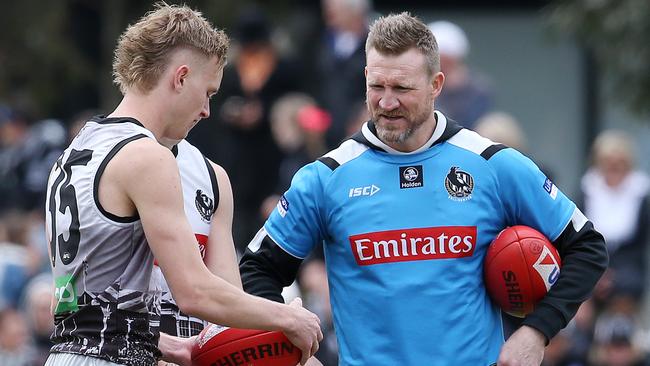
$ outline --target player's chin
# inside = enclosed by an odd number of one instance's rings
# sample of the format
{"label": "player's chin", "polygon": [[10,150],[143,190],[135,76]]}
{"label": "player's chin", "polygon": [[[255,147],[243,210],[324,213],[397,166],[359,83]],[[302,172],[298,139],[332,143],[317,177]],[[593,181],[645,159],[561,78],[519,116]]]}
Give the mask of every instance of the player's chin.
{"label": "player's chin", "polygon": [[198,124],[199,120],[195,121],[194,121],[190,124],[185,132],[186,137],[192,129]]}
{"label": "player's chin", "polygon": [[178,131],[178,133],[176,137],[179,140],[185,139],[189,134],[189,133],[196,123],[193,124],[189,126],[188,127],[188,128],[181,131]]}
{"label": "player's chin", "polygon": [[174,141],[179,142],[182,140],[186,139],[188,135],[188,133],[180,133],[173,136],[171,136],[170,139]]}

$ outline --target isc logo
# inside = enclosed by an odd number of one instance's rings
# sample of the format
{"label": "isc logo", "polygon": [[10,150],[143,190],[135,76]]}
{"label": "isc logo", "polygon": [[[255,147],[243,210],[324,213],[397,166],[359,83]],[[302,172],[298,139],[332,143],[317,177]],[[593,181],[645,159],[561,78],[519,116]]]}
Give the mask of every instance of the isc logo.
{"label": "isc logo", "polygon": [[371,196],[380,191],[380,188],[376,186],[374,184],[372,185],[363,187],[351,188],[349,191],[349,197],[370,196]]}

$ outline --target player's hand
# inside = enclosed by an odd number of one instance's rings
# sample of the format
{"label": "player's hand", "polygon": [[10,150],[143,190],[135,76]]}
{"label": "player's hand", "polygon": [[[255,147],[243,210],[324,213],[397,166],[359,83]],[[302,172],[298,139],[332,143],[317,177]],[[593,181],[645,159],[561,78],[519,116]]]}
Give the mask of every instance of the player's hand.
{"label": "player's hand", "polygon": [[300,363],[302,365],[306,365],[308,360],[316,353],[319,348],[319,342],[324,338],[320,326],[320,320],[316,315],[307,310],[302,307],[302,302],[300,298],[296,298],[289,305],[296,310],[292,313],[296,320],[283,331],[290,341],[302,351],[302,357]]}
{"label": "player's hand", "polygon": [[164,353],[163,361],[159,361],[158,366],[162,365],[167,366],[175,365],[182,366],[192,366],[191,351],[197,337],[185,338],[166,336],[168,345],[170,346],[168,351]]}
{"label": "player's hand", "polygon": [[544,356],[545,340],[545,336],[537,330],[531,327],[524,325],[514,332],[505,343],[502,347],[497,364],[499,366],[537,366],[541,365]]}
{"label": "player's hand", "polygon": [[315,357],[311,357],[304,366],[323,366],[323,364]]}

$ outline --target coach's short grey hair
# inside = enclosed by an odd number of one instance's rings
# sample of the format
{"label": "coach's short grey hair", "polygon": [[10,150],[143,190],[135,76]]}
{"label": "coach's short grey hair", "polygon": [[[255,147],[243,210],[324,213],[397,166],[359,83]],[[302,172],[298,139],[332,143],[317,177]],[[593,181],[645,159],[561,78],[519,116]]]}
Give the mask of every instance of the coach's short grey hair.
{"label": "coach's short grey hair", "polygon": [[371,25],[365,48],[367,54],[371,48],[382,54],[391,55],[398,55],[403,53],[412,48],[418,49],[426,58],[430,75],[440,71],[440,59],[437,42],[434,36],[426,24],[416,17],[407,12],[403,12],[399,14],[392,14],[379,18]]}

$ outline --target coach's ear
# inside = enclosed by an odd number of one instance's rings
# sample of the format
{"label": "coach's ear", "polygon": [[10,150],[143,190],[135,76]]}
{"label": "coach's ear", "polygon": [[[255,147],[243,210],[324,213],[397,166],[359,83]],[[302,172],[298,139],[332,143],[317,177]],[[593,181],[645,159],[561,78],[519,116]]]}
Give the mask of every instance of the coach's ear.
{"label": "coach's ear", "polygon": [[189,66],[185,64],[178,66],[178,68],[174,71],[173,78],[173,89],[178,92],[184,87],[186,79],[187,79],[189,72]]}
{"label": "coach's ear", "polygon": [[444,84],[445,78],[444,74],[442,72],[438,72],[433,75],[431,80],[432,94],[431,94],[433,99],[437,98],[440,94],[442,90]]}

